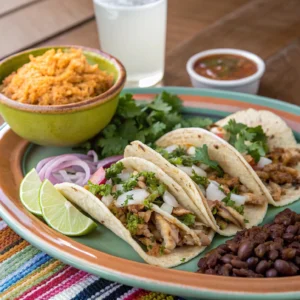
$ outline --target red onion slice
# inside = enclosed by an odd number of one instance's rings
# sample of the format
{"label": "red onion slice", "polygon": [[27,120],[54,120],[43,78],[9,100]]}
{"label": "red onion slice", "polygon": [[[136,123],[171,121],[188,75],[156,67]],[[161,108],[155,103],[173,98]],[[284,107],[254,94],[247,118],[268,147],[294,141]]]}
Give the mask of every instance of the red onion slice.
{"label": "red onion slice", "polygon": [[98,168],[103,167],[107,167],[116,162],[122,159],[123,157],[123,155],[115,155],[117,156],[112,156],[99,161],[97,167]]}

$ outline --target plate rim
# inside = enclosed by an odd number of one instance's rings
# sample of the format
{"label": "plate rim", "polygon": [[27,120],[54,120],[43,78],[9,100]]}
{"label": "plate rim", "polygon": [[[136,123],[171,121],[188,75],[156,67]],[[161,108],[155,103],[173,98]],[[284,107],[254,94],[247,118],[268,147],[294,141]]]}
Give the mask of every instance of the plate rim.
{"label": "plate rim", "polygon": [[[22,225],[20,227],[16,226],[15,221],[12,217],[2,205],[0,200],[0,214],[12,229],[22,236],[24,235],[29,242],[38,248],[51,255],[67,263],[76,267],[95,274],[129,285],[133,285],[150,290],[154,290],[170,294],[173,294],[191,297],[200,296],[209,299],[218,296],[220,299],[227,296],[229,292],[232,295],[247,297],[244,299],[253,299],[259,295],[264,299],[269,299],[284,295],[286,299],[298,299],[296,297],[300,298],[300,289],[297,291],[274,293],[263,293],[259,292],[253,293],[248,292],[221,291],[209,289],[201,287],[193,288],[190,286],[186,286],[178,284],[159,282],[145,277],[143,278],[130,275],[118,272],[111,269],[108,270],[104,268],[99,272],[99,265],[97,265],[98,271],[92,263],[90,266],[86,265],[86,261],[81,262],[79,257],[79,265],[75,262],[78,261],[78,257],[69,258],[62,250],[63,255],[58,257],[54,250],[58,248],[51,249],[47,243],[41,240],[37,242],[34,237],[27,228]],[[163,90],[165,90],[184,95],[188,90],[189,94],[193,94],[197,93],[198,96],[202,96],[201,93],[204,92],[205,96],[209,96],[214,97],[214,95],[220,96],[220,98],[224,98],[224,94],[234,94],[235,98],[241,95],[244,97],[249,95],[225,92],[214,93],[218,91],[192,89],[194,88],[166,87],[161,88],[133,89],[124,89],[124,92],[130,92],[134,91],[135,94],[156,94]],[[279,101],[266,98],[265,101],[272,101],[270,104],[274,103],[273,101],[277,101],[282,105],[288,105],[295,113],[295,109],[300,112],[300,108],[296,106]],[[276,284],[283,281],[283,278],[278,278],[274,279],[262,279],[265,281],[272,281],[274,284],[274,288],[276,291]],[[4,134],[3,131],[8,132],[10,131],[8,125],[4,125],[0,127],[1,132],[0,137]],[[175,270],[165,270],[167,273],[180,272],[180,274],[192,274],[190,272]],[[261,279],[247,279],[247,283],[252,282],[261,281]],[[147,265],[130,261],[134,264],[142,265],[148,269],[149,265]],[[236,278],[233,280],[236,282],[245,280],[246,279]],[[219,280],[225,281],[229,278],[222,278],[218,277]],[[284,278],[286,282],[290,281],[290,278]],[[260,97],[252,95],[249,99],[258,97]],[[199,283],[201,280],[201,275],[197,274],[199,277]],[[188,290],[182,290],[187,287],[190,289]],[[128,260],[117,258],[120,260]],[[154,266],[150,266],[152,270]],[[297,276],[299,281],[300,276]],[[210,277],[210,280],[215,278]],[[238,99],[238,101],[244,101],[239,99]],[[112,275],[113,271],[116,273]],[[207,277],[208,275],[203,275]]]}

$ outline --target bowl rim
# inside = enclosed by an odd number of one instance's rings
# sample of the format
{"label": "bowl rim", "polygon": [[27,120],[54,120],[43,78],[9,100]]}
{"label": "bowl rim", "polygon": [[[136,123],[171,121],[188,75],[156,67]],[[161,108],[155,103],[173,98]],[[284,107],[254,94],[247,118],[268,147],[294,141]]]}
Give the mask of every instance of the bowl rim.
{"label": "bowl rim", "polygon": [[27,104],[18,102],[7,97],[4,94],[0,93],[0,103],[12,108],[23,111],[38,113],[53,114],[70,112],[71,111],[79,111],[89,109],[109,101],[117,94],[121,91],[125,84],[126,78],[126,70],[124,66],[118,59],[111,55],[99,49],[92,48],[78,45],[49,45],[51,46],[33,48],[22,51],[7,57],[0,61],[0,65],[22,54],[30,53],[31,51],[35,50],[67,48],[74,48],[83,50],[85,52],[90,52],[99,56],[100,56],[113,65],[116,69],[118,73],[118,77],[116,81],[111,88],[110,88],[105,92],[99,95],[80,102],[61,105],[43,105]]}
{"label": "bowl rim", "polygon": [[[260,57],[253,53],[245,50],[229,48],[218,48],[214,49],[211,49],[199,52],[188,59],[186,66],[186,69],[190,77],[197,81],[205,84],[210,86],[219,87],[234,87],[246,85],[260,79],[263,75],[265,71],[265,63]],[[195,63],[198,59],[207,56],[214,55],[217,54],[230,54],[237,55],[245,57],[254,62],[257,66],[257,71],[252,75],[241,79],[231,80],[220,80],[210,79],[200,75],[196,73],[193,67]]]}

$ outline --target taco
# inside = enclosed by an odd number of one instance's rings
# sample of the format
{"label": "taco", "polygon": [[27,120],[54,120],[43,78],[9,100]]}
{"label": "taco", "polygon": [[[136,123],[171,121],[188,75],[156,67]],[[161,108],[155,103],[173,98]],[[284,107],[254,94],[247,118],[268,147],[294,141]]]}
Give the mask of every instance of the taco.
{"label": "taco", "polygon": [[133,247],[133,248],[147,263],[167,268],[178,265],[191,259],[203,251],[213,238],[213,231],[197,221],[196,215],[188,207],[184,201],[190,201],[185,193],[179,185],[155,165],[141,158],[124,158],[105,170],[105,179],[99,184],[89,183],[85,188],[69,183],[57,184],[56,188],[69,200],[77,205],[96,220],[108,228]]}
{"label": "taco", "polygon": [[130,146],[127,146],[124,153],[125,157],[134,156],[139,157],[143,157],[157,165],[180,185],[199,208],[205,214],[210,226],[216,231],[222,235],[229,236],[234,234],[239,230],[251,227],[260,223],[263,219],[267,210],[267,202],[265,197],[261,188],[253,178],[251,168],[242,163],[242,156],[232,147],[227,143],[213,134],[203,129],[193,128],[186,128],[184,129],[178,129],[166,134],[156,142],[157,147],[155,151],[138,141],[132,142]]}
{"label": "taco", "polygon": [[280,117],[271,112],[262,110],[257,111],[253,109],[249,109],[231,115],[217,122],[210,130],[226,140],[232,145],[244,156],[245,162],[253,168],[253,173],[256,180],[263,188],[269,203],[275,206],[283,206],[300,199],[300,149],[291,129],[287,125]]}

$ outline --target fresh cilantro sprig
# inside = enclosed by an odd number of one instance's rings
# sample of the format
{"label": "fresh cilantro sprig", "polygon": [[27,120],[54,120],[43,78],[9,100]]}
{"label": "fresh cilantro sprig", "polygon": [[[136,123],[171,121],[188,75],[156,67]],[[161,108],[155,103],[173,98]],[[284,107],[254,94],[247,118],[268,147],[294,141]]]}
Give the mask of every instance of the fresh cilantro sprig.
{"label": "fresh cilantro sprig", "polygon": [[229,134],[229,138],[228,142],[236,148],[239,152],[244,153],[251,155],[256,162],[258,162],[261,156],[265,156],[268,151],[267,137],[263,130],[261,126],[252,127],[248,127],[246,124],[238,123],[232,118],[224,128],[227,132]]}
{"label": "fresh cilantro sprig", "polygon": [[208,118],[194,117],[184,118],[181,112],[182,108],[182,102],[180,98],[175,95],[165,92],[158,95],[150,102],[136,102],[131,94],[126,94],[120,97],[117,110],[112,120],[102,131],[97,137],[81,146],[86,150],[93,148],[97,151],[100,157],[106,157],[123,153],[125,147],[133,140],[139,140],[147,145],[152,146],[157,139],[166,133],[177,128],[192,127],[197,127],[206,128],[212,124],[212,120]]}

